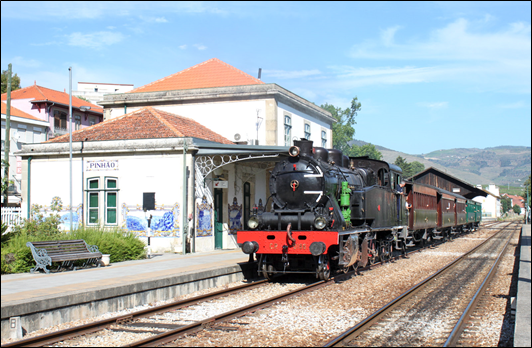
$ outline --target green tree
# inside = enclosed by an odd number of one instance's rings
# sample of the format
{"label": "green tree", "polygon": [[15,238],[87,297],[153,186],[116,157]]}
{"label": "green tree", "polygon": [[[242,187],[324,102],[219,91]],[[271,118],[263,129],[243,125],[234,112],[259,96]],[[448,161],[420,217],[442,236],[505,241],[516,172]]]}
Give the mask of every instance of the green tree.
{"label": "green tree", "polygon": [[513,207],[513,211],[518,215],[521,213],[521,209],[519,205],[515,204]]}
{"label": "green tree", "polygon": [[376,149],[376,147],[370,143],[369,143],[362,146],[358,146],[354,145],[350,148],[348,150],[349,156],[356,157],[368,156],[369,158],[377,160],[382,160],[382,153]]}
{"label": "green tree", "polygon": [[321,105],[322,108],[330,112],[337,122],[333,124],[333,148],[338,149],[348,156],[352,156],[351,152],[352,147],[347,143],[353,139],[355,132],[353,125],[356,124],[355,118],[361,109],[361,104],[355,96],[351,101],[351,106],[343,110],[334,106],[329,104]]}
{"label": "green tree", "polygon": [[398,166],[402,169],[403,175],[403,177],[409,177],[410,169],[410,165],[403,157],[399,156],[398,156],[395,161],[394,164]]}
{"label": "green tree", "polygon": [[425,165],[417,161],[414,161],[410,163],[411,175],[408,177],[413,176],[425,170]]}
{"label": "green tree", "polygon": [[398,166],[402,169],[403,173],[403,177],[407,178],[412,176],[424,170],[425,168],[423,164],[417,161],[413,161],[412,163],[408,163],[405,159],[400,156],[398,156],[395,161],[394,164]]}
{"label": "green tree", "polygon": [[511,209],[511,200],[509,197],[505,196],[501,196],[500,203],[501,201],[501,209],[503,215]]}
{"label": "green tree", "polygon": [[[1,94],[3,94],[7,92],[8,78],[8,70],[2,70],[1,81]],[[21,88],[20,85],[20,78],[16,75],[18,74],[14,74],[11,78],[11,91],[14,91]]]}
{"label": "green tree", "polygon": [[531,175],[529,175],[529,176],[525,182],[524,184],[524,188],[521,194],[521,195],[525,200],[527,199],[527,195],[528,193],[529,202],[532,201],[531,194]]}

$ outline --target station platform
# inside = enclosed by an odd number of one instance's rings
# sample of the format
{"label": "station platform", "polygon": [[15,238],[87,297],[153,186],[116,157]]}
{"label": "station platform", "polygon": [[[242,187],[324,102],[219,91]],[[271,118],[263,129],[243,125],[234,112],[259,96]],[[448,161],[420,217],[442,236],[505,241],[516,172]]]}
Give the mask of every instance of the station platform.
{"label": "station platform", "polygon": [[106,267],[80,269],[75,271],[68,270],[55,273],[32,273],[1,275],[1,307],[2,337],[10,336],[9,322],[11,318],[19,318],[21,327],[28,332],[66,322],[95,316],[162,300],[172,299],[196,291],[229,283],[253,276],[256,265],[248,262],[249,256],[238,250],[219,250],[211,252],[181,255],[168,253],[152,255],[150,259],[129,261],[114,263]]}
{"label": "station platform", "polygon": [[531,336],[531,262],[531,224],[525,224],[522,229],[520,243],[520,254],[518,280],[517,289],[514,339],[514,347],[530,347],[532,343]]}

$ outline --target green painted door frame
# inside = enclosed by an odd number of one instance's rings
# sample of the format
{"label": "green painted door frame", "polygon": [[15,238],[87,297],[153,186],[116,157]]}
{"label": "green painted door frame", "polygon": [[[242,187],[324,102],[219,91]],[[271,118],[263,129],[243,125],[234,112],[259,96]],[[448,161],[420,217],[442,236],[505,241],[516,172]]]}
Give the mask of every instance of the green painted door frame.
{"label": "green painted door frame", "polygon": [[223,249],[223,189],[214,189],[214,200],[215,220],[214,225],[215,249]]}

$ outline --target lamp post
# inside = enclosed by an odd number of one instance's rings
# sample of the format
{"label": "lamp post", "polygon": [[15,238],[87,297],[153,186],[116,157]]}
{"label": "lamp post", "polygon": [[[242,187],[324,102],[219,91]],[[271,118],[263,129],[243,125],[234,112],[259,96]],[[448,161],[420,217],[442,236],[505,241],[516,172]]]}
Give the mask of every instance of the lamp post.
{"label": "lamp post", "polygon": [[72,210],[72,153],[72,67],[69,67],[69,168],[70,176],[69,174],[70,184],[70,208],[69,212],[70,216],[70,232],[72,232],[73,225],[72,222],[73,217]]}
{"label": "lamp post", "polygon": [[[70,176],[69,174],[70,188],[70,208],[69,212],[70,224],[70,233],[73,229],[73,215],[72,208],[73,210],[72,185],[72,67],[69,67],[69,168]],[[85,112],[91,108],[88,106],[81,106],[80,109]]]}

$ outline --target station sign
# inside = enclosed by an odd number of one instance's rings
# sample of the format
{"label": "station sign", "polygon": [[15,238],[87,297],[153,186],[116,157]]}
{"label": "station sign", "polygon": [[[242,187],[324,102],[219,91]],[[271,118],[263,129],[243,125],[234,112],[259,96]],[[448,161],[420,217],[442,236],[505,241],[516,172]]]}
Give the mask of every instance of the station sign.
{"label": "station sign", "polygon": [[94,161],[87,161],[86,171],[114,171],[118,170],[118,160],[98,160]]}

